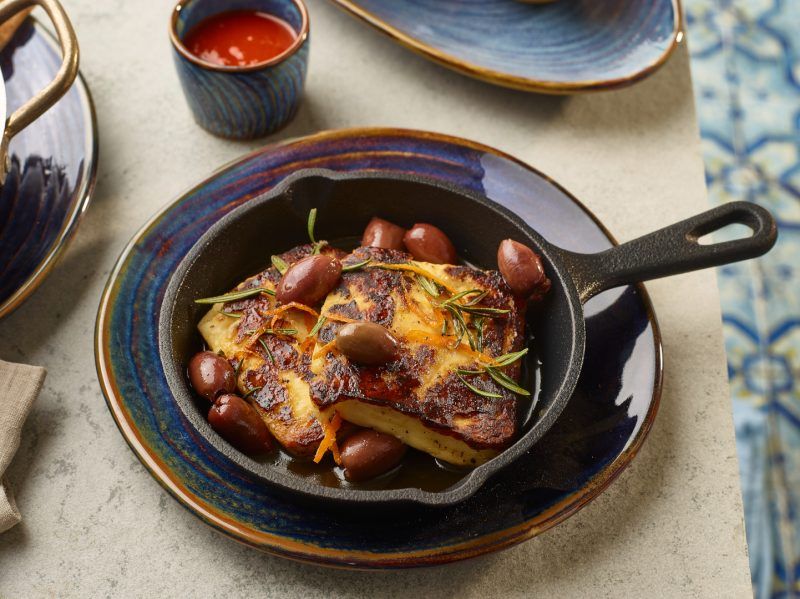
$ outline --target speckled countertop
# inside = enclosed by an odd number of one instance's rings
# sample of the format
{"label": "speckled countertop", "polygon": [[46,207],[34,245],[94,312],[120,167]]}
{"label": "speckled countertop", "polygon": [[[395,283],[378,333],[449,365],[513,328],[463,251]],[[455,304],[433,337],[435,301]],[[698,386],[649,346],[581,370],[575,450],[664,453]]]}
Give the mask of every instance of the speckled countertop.
{"label": "speckled countertop", "polygon": [[[226,540],[179,506],[155,482],[128,449],[105,406],[95,376],[92,337],[97,302],[113,262],[134,231],[162,205],[220,165],[261,144],[216,140],[193,125],[172,66],[166,32],[171,1],[107,2],[64,0],[80,38],[83,71],[94,93],[100,123],[101,161],[96,196],[76,238],[58,268],[28,302],[0,324],[1,359],[45,365],[50,373],[25,429],[22,446],[8,474],[25,522],[0,537],[0,597],[176,596],[365,597],[384,596],[469,597],[522,596],[751,596],[733,431],[722,344],[717,286],[713,272],[697,273],[648,284],[663,331],[666,372],[661,411],[640,455],[607,492],[574,517],[541,536],[505,552],[446,567],[411,572],[371,573],[332,571],[269,557]],[[654,77],[626,91],[572,98],[542,97],[492,87],[454,74],[413,55],[320,0],[310,0],[312,49],[306,100],[298,117],[276,140],[337,127],[379,125],[429,129],[470,138],[500,148],[542,169],[577,194],[623,241],[707,208],[685,47]]]}

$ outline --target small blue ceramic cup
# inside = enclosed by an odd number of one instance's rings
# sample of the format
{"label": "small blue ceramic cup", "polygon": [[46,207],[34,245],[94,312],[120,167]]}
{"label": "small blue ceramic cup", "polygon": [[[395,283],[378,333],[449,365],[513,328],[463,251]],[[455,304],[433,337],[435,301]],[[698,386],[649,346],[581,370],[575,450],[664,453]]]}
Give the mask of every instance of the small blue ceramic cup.
{"label": "small blue ceramic cup", "polygon": [[[307,10],[302,0],[180,0],[171,15],[170,33],[176,66],[185,96],[197,123],[210,132],[221,137],[237,139],[250,139],[273,133],[289,122],[295,114],[302,97],[308,62],[309,44],[309,22]],[[281,54],[270,60],[250,66],[223,66],[204,61],[191,53],[181,40],[196,24],[213,15],[235,10],[256,10],[278,17],[290,25],[297,35],[294,43]]]}

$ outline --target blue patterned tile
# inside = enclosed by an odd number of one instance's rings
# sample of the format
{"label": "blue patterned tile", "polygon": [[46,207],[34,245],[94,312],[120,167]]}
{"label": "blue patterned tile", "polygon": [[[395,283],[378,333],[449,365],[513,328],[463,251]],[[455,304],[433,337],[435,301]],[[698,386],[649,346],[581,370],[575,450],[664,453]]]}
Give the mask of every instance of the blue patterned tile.
{"label": "blue patterned tile", "polygon": [[775,249],[761,260],[722,268],[719,273],[727,355],[737,439],[754,594],[757,598],[797,596],[800,591],[800,418],[800,190],[800,40],[800,3],[795,0],[686,0],[686,19],[710,200],[716,204],[734,200],[748,200],[769,208],[779,220],[779,239]]}

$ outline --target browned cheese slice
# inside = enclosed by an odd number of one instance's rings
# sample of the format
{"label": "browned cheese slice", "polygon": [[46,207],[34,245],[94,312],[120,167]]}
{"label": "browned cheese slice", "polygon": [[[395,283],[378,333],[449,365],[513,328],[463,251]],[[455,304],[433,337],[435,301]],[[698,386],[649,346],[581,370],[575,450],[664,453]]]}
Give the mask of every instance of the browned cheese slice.
{"label": "browned cheese slice", "polygon": [[[316,378],[311,382],[311,398],[328,419],[336,412],[347,421],[393,435],[411,446],[452,464],[474,466],[485,462],[514,441],[518,427],[518,397],[485,375],[467,376],[470,384],[497,397],[487,397],[470,390],[458,376],[457,369],[478,370],[498,356],[521,349],[524,339],[524,313],[497,271],[482,271],[468,267],[415,262],[405,253],[374,248],[359,248],[342,261],[345,266],[371,260],[365,267],[343,274],[340,285],[329,294],[320,312],[328,320],[319,332],[311,368]],[[383,366],[361,366],[353,363],[336,351],[334,340],[337,328],[350,321],[372,321],[387,327],[401,343],[397,359]],[[471,289],[487,291],[479,306],[510,311],[506,314],[483,319],[480,342],[474,316],[464,315],[476,348],[471,348],[465,335],[459,344],[451,315],[438,305],[450,296]],[[420,276],[437,284],[439,296],[431,296],[420,281]],[[505,374],[516,380],[520,370],[518,363],[504,369]]]}
{"label": "browned cheese slice", "polygon": [[[281,311],[273,324],[273,316],[276,311],[276,302],[274,296],[263,294],[255,297],[223,304],[215,304],[199,323],[198,328],[210,350],[222,353],[239,364],[237,382],[239,392],[248,398],[257,410],[278,442],[290,453],[300,456],[310,456],[314,454],[324,434],[318,408],[310,399],[309,390],[311,356],[314,342],[307,336],[317,320],[314,315],[296,308]],[[242,282],[235,290],[257,287],[275,290],[281,274],[272,267]],[[304,245],[282,254],[281,258],[290,265],[311,254],[312,246]],[[284,334],[273,329],[293,329],[297,332]],[[337,252],[331,248],[325,248],[322,252]]]}

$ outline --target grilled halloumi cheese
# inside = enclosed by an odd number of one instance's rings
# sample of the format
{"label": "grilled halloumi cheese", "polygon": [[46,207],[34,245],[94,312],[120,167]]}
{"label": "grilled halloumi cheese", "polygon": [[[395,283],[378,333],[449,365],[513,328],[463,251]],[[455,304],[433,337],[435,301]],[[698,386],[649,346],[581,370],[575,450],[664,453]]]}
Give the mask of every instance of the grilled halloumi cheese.
{"label": "grilled halloumi cheese", "polygon": [[[344,260],[345,267],[369,260],[365,267],[343,274],[340,284],[328,296],[320,312],[328,321],[320,330],[311,369],[315,376],[311,384],[311,398],[328,418],[335,411],[346,421],[393,435],[413,447],[453,464],[477,466],[494,456],[516,439],[518,412],[516,395],[486,376],[473,376],[468,383],[497,397],[488,397],[469,389],[456,370],[474,371],[498,356],[519,350],[523,346],[524,324],[523,308],[518,305],[499,273],[458,266],[414,262],[408,254],[396,251],[361,247]],[[333,340],[340,325],[354,321],[373,321],[387,328],[401,343],[397,359],[382,366],[359,366],[337,352]],[[464,335],[458,344],[459,331],[456,316],[439,306],[446,298],[475,288],[486,292],[479,305],[509,312],[476,322],[469,314],[464,314],[467,324],[481,325],[470,330],[474,349]],[[520,374],[518,363],[505,368],[505,373],[516,380]]]}
{"label": "grilled halloumi cheese", "polygon": [[[415,262],[404,252],[360,247],[347,256],[326,246],[323,252],[337,252],[345,266],[368,262],[352,272],[344,272],[338,286],[328,295],[320,311],[326,322],[313,339],[308,336],[317,319],[314,312],[298,306],[282,308],[267,294],[214,306],[197,326],[211,351],[221,351],[238,365],[237,385],[241,394],[250,398],[277,441],[293,455],[310,456],[316,452],[334,413],[349,422],[390,434],[411,446],[452,464],[474,466],[485,462],[514,441],[518,426],[517,396],[486,376],[469,376],[470,385],[497,397],[486,397],[469,388],[456,370],[476,370],[500,355],[519,350],[523,346],[524,314],[499,273],[466,267]],[[397,359],[383,366],[358,366],[336,351],[334,338],[339,326],[351,321],[372,321],[387,327],[400,342]],[[469,333],[461,335],[455,315],[439,305],[450,296],[477,289],[484,293],[479,306],[504,312],[484,319],[464,314]],[[238,285],[237,290],[257,287],[274,291],[281,274],[272,267]],[[289,266],[311,253],[312,247],[305,244],[280,256]],[[503,369],[514,380],[520,375],[518,362]]]}
{"label": "grilled halloumi cheese", "polygon": [[[316,315],[297,308],[278,310],[274,296],[263,294],[258,296],[224,304],[215,304],[199,323],[198,328],[210,350],[223,353],[238,364],[237,386],[242,395],[249,398],[278,442],[291,453],[298,456],[310,456],[315,453],[324,434],[319,411],[309,394],[310,366],[314,340],[307,338],[316,321]],[[274,291],[281,275],[276,268],[272,267],[242,282],[235,290],[241,290],[257,287]],[[279,256],[289,266],[312,253],[312,245],[303,245]],[[327,246],[323,252],[342,253]]]}

